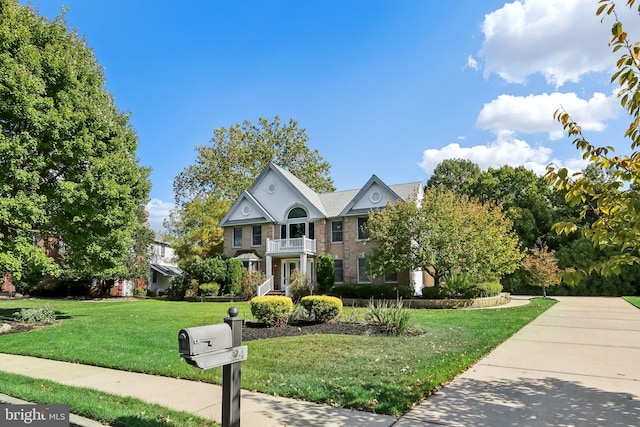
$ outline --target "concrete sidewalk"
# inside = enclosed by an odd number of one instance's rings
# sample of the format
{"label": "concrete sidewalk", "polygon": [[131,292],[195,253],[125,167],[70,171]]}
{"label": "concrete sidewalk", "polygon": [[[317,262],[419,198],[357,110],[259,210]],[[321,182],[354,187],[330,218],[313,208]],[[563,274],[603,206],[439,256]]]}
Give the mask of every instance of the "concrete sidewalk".
{"label": "concrete sidewalk", "polygon": [[[560,302],[532,322],[467,371],[398,420],[393,417],[337,408],[246,391],[242,390],[241,419],[243,427],[272,427],[386,426],[403,427],[436,425],[459,426],[635,426],[640,424],[640,311],[620,298],[557,297]],[[137,398],[174,409],[193,413],[221,422],[221,387],[209,384],[27,357],[0,354],[0,370]],[[527,303],[521,299],[512,305]]]}
{"label": "concrete sidewalk", "polygon": [[557,297],[558,303],[529,324],[475,365],[399,420],[393,427],[407,427],[419,425],[474,426],[640,426],[640,310],[620,298],[588,297]]}

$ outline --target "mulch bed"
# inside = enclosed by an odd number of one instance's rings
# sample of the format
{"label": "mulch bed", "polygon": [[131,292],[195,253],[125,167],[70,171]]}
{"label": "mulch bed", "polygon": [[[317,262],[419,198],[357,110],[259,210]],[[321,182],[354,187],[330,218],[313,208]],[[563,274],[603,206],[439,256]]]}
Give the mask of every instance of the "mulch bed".
{"label": "mulch bed", "polygon": [[355,335],[385,335],[383,328],[378,325],[359,323],[335,322],[316,323],[308,322],[296,322],[283,327],[273,327],[267,328],[263,324],[255,323],[246,323],[242,330],[242,340],[247,341],[272,338],[292,336],[297,336],[313,334],[332,334]]}
{"label": "mulch bed", "polygon": [[0,320],[0,327],[4,324],[9,324],[12,328],[7,331],[0,331],[0,336],[6,334],[26,332],[30,331],[39,327],[39,325],[31,323],[19,322],[14,321]]}

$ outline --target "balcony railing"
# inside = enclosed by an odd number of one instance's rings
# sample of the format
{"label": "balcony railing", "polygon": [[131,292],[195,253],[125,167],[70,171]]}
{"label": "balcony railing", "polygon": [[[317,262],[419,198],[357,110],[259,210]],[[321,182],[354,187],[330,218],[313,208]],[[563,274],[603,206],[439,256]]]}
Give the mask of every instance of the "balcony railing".
{"label": "balcony railing", "polygon": [[266,247],[267,254],[296,254],[305,253],[316,255],[316,240],[303,237],[302,238],[282,239],[267,239],[267,249]]}

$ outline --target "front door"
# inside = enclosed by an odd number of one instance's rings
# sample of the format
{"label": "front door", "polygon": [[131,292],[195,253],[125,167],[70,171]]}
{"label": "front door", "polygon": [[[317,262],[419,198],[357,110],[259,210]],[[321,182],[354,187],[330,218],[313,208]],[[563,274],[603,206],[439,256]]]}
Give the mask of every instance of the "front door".
{"label": "front door", "polygon": [[299,260],[283,260],[282,265],[282,289],[286,290],[286,288],[290,285],[291,281],[291,277],[293,273],[299,269],[300,264]]}

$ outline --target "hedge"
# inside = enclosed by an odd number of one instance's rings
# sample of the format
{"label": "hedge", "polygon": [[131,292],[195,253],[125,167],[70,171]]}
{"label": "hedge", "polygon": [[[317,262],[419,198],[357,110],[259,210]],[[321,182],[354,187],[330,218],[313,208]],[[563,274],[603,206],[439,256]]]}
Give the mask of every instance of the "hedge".
{"label": "hedge", "polygon": [[338,317],[342,311],[343,304],[339,298],[323,295],[318,296],[306,296],[301,299],[300,303],[316,321],[323,322],[332,320]]}
{"label": "hedge", "polygon": [[264,323],[267,327],[280,326],[285,326],[288,322],[290,316],[293,310],[293,303],[291,298],[284,296],[262,296],[252,298],[250,302],[250,306],[252,314],[258,322]]}
{"label": "hedge", "polygon": [[413,297],[413,292],[408,286],[404,285],[397,286],[393,285],[352,284],[342,284],[340,285],[336,285],[331,288],[329,295],[338,297],[347,298],[368,299],[372,298],[377,299],[396,299],[399,297],[406,299]]}

